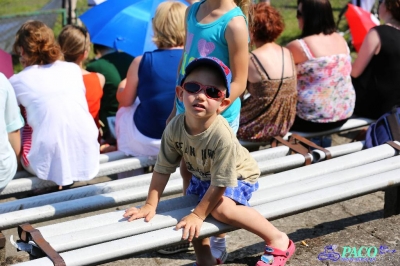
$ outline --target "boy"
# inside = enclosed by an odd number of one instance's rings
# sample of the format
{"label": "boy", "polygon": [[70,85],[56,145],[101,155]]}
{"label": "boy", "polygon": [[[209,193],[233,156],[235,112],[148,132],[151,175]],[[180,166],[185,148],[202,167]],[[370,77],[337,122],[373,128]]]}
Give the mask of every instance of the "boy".
{"label": "boy", "polygon": [[177,224],[176,229],[183,228],[182,238],[193,242],[198,265],[213,265],[222,263],[213,257],[210,250],[208,238],[198,239],[203,221],[210,214],[217,220],[239,228],[243,228],[263,238],[267,245],[265,253],[256,265],[283,265],[293,254],[295,249],[293,241],[289,240],[286,234],[278,230],[255,210],[249,207],[249,201],[252,193],[259,187],[257,180],[260,174],[256,161],[252,158],[247,150],[241,146],[224,118],[219,115],[230,103],[229,94],[231,79],[231,72],[219,59],[210,57],[203,57],[192,61],[186,68],[184,77],[181,83],[176,89],[177,96],[185,105],[185,113],[177,116],[169,123],[163,134],[160,152],[155,166],[147,200],[144,206],[139,209],[133,207],[125,211],[124,217],[130,217],[129,221],[141,218],[149,221],[153,218],[158,202],[170,176],[176,169],[183,157],[188,169],[193,174],[186,195],[194,194],[198,195],[200,201],[194,210]]}

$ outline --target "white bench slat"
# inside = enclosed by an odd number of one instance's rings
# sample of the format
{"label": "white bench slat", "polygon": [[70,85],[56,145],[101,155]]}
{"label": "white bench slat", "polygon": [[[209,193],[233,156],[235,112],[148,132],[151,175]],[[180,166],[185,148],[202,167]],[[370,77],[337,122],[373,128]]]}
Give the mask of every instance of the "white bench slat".
{"label": "white bench slat", "polygon": [[[345,131],[351,130],[370,125],[371,123],[375,122],[375,120],[367,118],[361,117],[356,117],[354,116],[347,120],[346,123],[339,127],[329,130],[317,132],[309,132],[291,131],[286,134],[283,138],[288,139],[291,134],[297,134],[306,138],[318,137],[323,136],[329,135]],[[245,147],[250,148],[255,148],[261,146],[267,145],[269,142],[255,142],[244,140],[239,140],[241,144]]]}
{"label": "white bench slat", "polygon": [[[137,176],[133,179],[116,180],[114,181],[82,187],[71,190],[60,191],[56,193],[47,194],[6,203],[0,204],[0,213],[4,213],[12,211],[20,210],[54,203],[96,195],[142,185],[150,184],[152,174],[146,174]],[[274,158],[284,157],[288,152],[290,148],[283,146],[282,146],[271,149],[262,150],[250,153],[254,159],[259,162]],[[6,194],[11,190],[15,191],[16,189],[23,190],[26,180],[12,180],[5,191],[0,191],[0,195]],[[40,186],[40,185],[45,186],[48,184],[54,185],[54,183],[42,180],[38,178],[32,178],[27,180],[33,183],[38,181],[39,185],[32,184],[31,187]],[[170,179],[180,177],[179,172],[171,175]]]}
{"label": "white bench slat", "polygon": [[[192,206],[185,205],[185,212],[178,211],[178,207],[173,211],[163,213],[162,209],[156,212],[163,215],[165,219],[160,223],[157,219],[145,228],[142,227],[142,219],[137,225],[135,220],[130,228],[126,223],[121,223],[123,211],[113,212],[110,214],[103,214],[87,218],[37,228],[56,251],[61,252],[82,247],[133,235],[173,225],[185,215],[196,205],[196,201],[192,199]],[[395,157],[388,159],[357,167],[296,182],[284,185],[271,187],[267,188],[268,178],[259,179],[265,181],[260,185],[260,189],[255,193],[250,201],[250,205],[254,206],[301,194],[361,178],[397,169],[400,169],[400,160]],[[168,216],[175,217],[172,219],[164,216]],[[180,198],[183,202],[187,199]],[[168,224],[167,220],[171,221]]]}
{"label": "white bench slat", "polygon": [[[100,154],[99,159],[100,164],[117,160],[125,158],[129,158],[131,156],[126,156],[123,152],[119,151],[112,151],[114,152],[103,153],[105,154]],[[31,174],[24,170],[21,170],[16,173],[13,179],[23,178],[28,177],[32,177],[32,174]]]}
{"label": "white bench slat", "polygon": [[339,132],[346,131],[357,128],[367,126],[374,122],[375,122],[375,120],[367,118],[361,117],[352,117],[346,121],[346,123],[341,126],[334,129],[324,131],[316,132],[308,132],[290,131],[292,134],[295,133],[302,136],[306,138],[316,137],[334,134]]}
{"label": "white bench slat", "polygon": [[[126,191],[116,192],[100,195],[64,202],[56,203],[51,205],[24,210],[17,211],[10,213],[0,214],[0,229],[5,229],[26,222],[34,222],[78,213],[91,210],[119,205],[129,202],[133,202],[143,200],[143,196],[147,191],[147,187],[133,188],[131,193],[126,194]],[[287,176],[292,176],[292,179],[303,178],[303,179],[331,172],[346,169],[379,160],[391,157],[396,153],[391,146],[387,144],[360,152],[355,156],[348,155],[337,158],[334,163],[331,160],[293,170],[287,172],[283,178],[277,173],[268,179],[278,176],[276,182],[286,182]],[[274,167],[278,167],[282,162],[277,161],[279,159],[271,159],[258,164],[263,175],[271,171]],[[170,183],[167,186],[169,193],[180,193],[182,184],[180,182],[180,186],[175,186],[169,190]],[[300,156],[302,155],[292,155],[281,158],[280,161],[284,161],[291,158]],[[360,156],[364,160],[359,160]]]}
{"label": "white bench slat", "polygon": [[[376,175],[373,175],[348,182],[305,193],[291,197],[255,206],[253,207],[266,218],[272,219],[290,215],[314,208],[330,204],[370,193],[386,188],[391,185],[400,185],[400,169],[391,171]],[[65,252],[60,254],[68,266],[76,265],[91,264],[113,259],[154,249],[175,243],[180,242],[182,233],[183,232],[174,230],[174,226],[170,227],[116,240]],[[234,230],[237,229],[222,223],[215,221],[211,216],[202,224],[201,236],[207,236],[221,232]],[[18,264],[16,265],[33,265],[50,266],[54,264],[47,258],[39,259]]]}
{"label": "white bench slat", "polygon": [[121,151],[114,151],[112,152],[111,152],[100,154],[100,156],[99,160],[100,164],[104,163],[118,160],[131,157],[126,155]]}
{"label": "white bench slat", "polygon": [[[100,164],[99,171],[96,177],[99,177],[123,172],[138,169],[152,165],[154,165],[156,160],[155,158],[147,157],[133,157],[131,158],[127,158]],[[12,180],[7,184],[7,186],[0,190],[0,195],[7,195],[24,192],[31,191],[40,188],[53,187],[57,185],[54,182],[40,179],[36,177],[26,177]]]}

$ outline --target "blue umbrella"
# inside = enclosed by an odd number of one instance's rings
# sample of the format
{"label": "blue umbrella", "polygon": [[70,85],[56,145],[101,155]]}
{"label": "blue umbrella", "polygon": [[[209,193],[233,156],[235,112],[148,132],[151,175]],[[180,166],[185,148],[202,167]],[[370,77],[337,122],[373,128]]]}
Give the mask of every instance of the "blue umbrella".
{"label": "blue umbrella", "polygon": [[[152,41],[153,33],[151,22],[158,5],[166,0],[108,0],[90,9],[79,17],[90,33],[92,42],[114,48],[125,52],[134,56],[142,55],[145,51],[151,51],[157,48]],[[181,0],[180,2],[187,4],[185,1]]]}

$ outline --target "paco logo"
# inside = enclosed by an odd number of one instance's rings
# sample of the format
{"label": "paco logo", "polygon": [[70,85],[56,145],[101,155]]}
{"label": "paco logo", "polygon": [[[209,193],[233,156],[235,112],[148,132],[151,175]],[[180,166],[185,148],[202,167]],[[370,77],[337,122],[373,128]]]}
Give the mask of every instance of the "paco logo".
{"label": "paco logo", "polygon": [[373,262],[376,260],[376,256],[379,255],[394,253],[397,251],[390,249],[386,246],[382,245],[378,248],[375,246],[362,246],[358,248],[357,247],[343,246],[341,253],[336,250],[339,247],[336,245],[328,245],[323,249],[325,250],[318,255],[318,260],[323,261],[327,261],[329,260],[335,262],[339,260],[346,262]]}

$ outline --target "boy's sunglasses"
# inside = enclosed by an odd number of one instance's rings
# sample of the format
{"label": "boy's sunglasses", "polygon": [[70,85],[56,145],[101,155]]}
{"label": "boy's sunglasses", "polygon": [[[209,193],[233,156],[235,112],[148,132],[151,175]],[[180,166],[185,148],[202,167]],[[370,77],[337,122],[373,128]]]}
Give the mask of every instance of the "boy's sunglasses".
{"label": "boy's sunglasses", "polygon": [[211,99],[219,99],[225,97],[225,93],[223,92],[219,89],[213,86],[200,84],[200,83],[192,81],[193,82],[185,82],[182,87],[186,91],[191,94],[196,94],[203,90],[206,96],[207,97]]}
{"label": "boy's sunglasses", "polygon": [[379,0],[378,3],[381,4],[385,1],[383,0]]}

